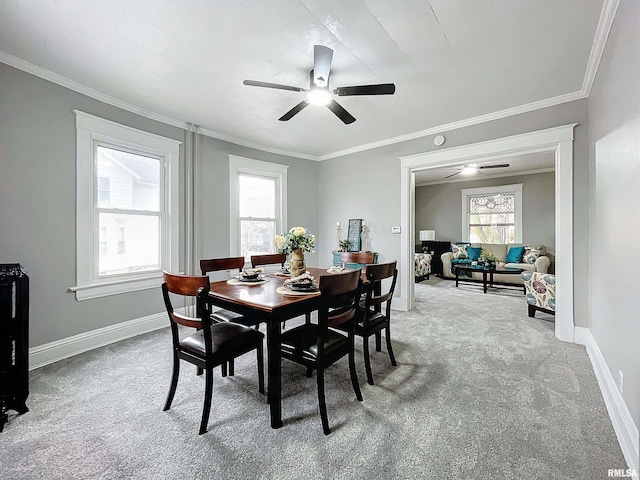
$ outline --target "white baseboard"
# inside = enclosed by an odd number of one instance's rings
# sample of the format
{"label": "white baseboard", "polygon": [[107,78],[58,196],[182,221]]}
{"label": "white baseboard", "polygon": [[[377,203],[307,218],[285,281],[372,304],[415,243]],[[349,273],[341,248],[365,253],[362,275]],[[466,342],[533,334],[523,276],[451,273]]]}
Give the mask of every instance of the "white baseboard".
{"label": "white baseboard", "polygon": [[[29,369],[32,370],[57,361],[106,345],[141,334],[169,326],[169,321],[166,312],[163,312],[101,328],[31,348],[29,352]],[[184,309],[175,309],[179,312]]]}
{"label": "white baseboard", "polygon": [[589,329],[582,327],[575,327],[574,334],[574,342],[585,346],[590,359],[602,394],[618,440],[629,469],[636,474],[632,477],[636,479],[640,469],[639,460],[640,456],[639,443],[639,431],[633,420],[626,404],[616,385],[615,381],[597,344]]}

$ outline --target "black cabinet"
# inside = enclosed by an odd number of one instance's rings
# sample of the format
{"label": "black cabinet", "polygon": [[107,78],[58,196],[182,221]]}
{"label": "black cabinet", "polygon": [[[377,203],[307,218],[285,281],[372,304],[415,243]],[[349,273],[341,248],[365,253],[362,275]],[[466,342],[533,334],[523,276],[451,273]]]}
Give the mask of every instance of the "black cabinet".
{"label": "black cabinet", "polygon": [[22,414],[27,412],[26,400],[29,393],[28,384],[29,288],[29,278],[20,264],[0,264],[0,433],[8,419],[6,411],[10,409]]}
{"label": "black cabinet", "polygon": [[443,266],[441,258],[442,254],[451,250],[451,241],[440,241],[430,240],[428,241],[422,241],[422,245],[423,251],[431,253],[433,252],[432,256],[431,265],[431,273],[441,277],[443,276]]}

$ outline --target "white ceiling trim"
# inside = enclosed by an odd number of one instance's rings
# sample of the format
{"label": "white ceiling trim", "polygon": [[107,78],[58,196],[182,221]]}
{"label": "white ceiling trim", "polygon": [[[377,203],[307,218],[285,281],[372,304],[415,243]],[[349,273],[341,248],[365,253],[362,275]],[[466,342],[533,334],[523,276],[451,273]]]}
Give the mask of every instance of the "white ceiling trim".
{"label": "white ceiling trim", "polygon": [[554,172],[556,168],[543,168],[541,169],[535,169],[504,174],[479,177],[464,177],[459,179],[445,180],[432,182],[428,182],[416,183],[416,187],[429,186],[442,184],[449,183],[456,183],[473,181],[484,180],[489,180],[497,178],[526,175],[543,173]]}
{"label": "white ceiling trim", "polygon": [[582,90],[570,93],[504,110],[438,126],[408,134],[379,141],[335,152],[318,157],[319,160],[325,160],[359,152],[371,149],[402,142],[449,131],[482,123],[532,111],[585,98],[587,95]]}
{"label": "white ceiling trim", "polygon": [[613,24],[617,10],[619,6],[620,0],[605,0],[600,16],[596,33],[590,54],[583,83],[582,91],[586,93],[586,96],[589,96],[606,44],[607,39]]}
{"label": "white ceiling trim", "polygon": [[[574,92],[488,114],[434,127],[408,134],[390,138],[319,156],[279,149],[251,142],[202,127],[200,131],[203,135],[266,152],[310,160],[321,161],[398,143],[469,126],[528,112],[588,97],[594,81],[597,71],[620,0],[605,0],[599,20],[581,90]],[[189,123],[147,110],[136,105],[118,99],[4,52],[0,51],[0,62],[34,75],[95,99],[153,120],[187,130]]]}
{"label": "white ceiling trim", "polygon": [[[153,112],[86,86],[80,83],[1,51],[0,52],[0,62],[31,74],[102,102],[150,119],[188,131],[188,123],[168,116]],[[277,149],[270,147],[249,142],[245,140],[198,126],[193,125],[200,128],[199,132],[210,137],[266,152],[318,161],[318,157],[313,155]]]}

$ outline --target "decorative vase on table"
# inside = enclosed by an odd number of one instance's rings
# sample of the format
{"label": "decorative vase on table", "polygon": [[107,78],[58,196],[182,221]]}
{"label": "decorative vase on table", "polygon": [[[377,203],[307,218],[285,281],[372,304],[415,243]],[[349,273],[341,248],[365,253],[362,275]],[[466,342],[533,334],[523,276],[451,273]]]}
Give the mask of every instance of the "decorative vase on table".
{"label": "decorative vase on table", "polygon": [[291,278],[296,277],[301,275],[306,272],[306,268],[304,254],[303,250],[300,248],[292,251],[290,265]]}
{"label": "decorative vase on table", "polygon": [[312,252],[315,245],[315,235],[311,234],[305,227],[293,227],[284,235],[276,235],[272,241],[279,253],[283,253],[287,255],[291,254],[290,267],[290,274],[292,278],[306,273],[306,268],[304,256],[305,251]]}

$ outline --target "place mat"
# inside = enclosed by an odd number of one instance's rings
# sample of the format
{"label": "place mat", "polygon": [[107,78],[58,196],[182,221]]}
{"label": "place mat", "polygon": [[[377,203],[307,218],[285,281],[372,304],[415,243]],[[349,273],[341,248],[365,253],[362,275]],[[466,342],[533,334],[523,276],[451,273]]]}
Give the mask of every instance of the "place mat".
{"label": "place mat", "polygon": [[290,277],[290,273],[286,273],[278,271],[274,275],[277,277],[285,278],[289,278]]}
{"label": "place mat", "polygon": [[262,277],[264,278],[259,281],[253,282],[242,281],[235,278],[229,279],[226,283],[230,285],[236,285],[253,286],[262,285],[270,281],[268,277]]}
{"label": "place mat", "polygon": [[304,292],[296,291],[292,291],[284,287],[278,287],[276,290],[277,293],[287,296],[301,296],[318,295],[321,293],[318,291]]}

